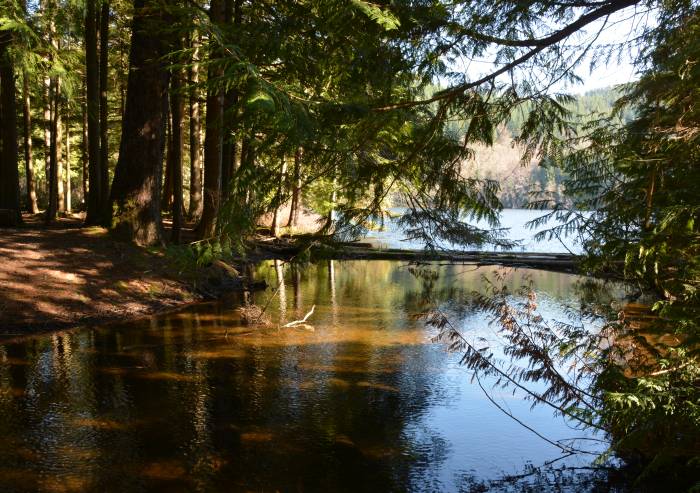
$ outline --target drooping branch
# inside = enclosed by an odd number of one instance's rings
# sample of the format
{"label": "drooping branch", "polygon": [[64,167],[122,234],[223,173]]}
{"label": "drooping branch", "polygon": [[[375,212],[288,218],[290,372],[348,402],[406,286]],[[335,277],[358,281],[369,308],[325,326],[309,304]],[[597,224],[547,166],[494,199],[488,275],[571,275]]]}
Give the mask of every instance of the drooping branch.
{"label": "drooping branch", "polygon": [[526,62],[547,48],[555,45],[596,20],[606,17],[616,12],[637,4],[640,0],[616,0],[582,16],[576,21],[547,37],[533,40],[514,40],[492,37],[483,34],[473,33],[474,38],[511,47],[532,47],[532,49],[498,69],[493,71],[477,80],[464,83],[438,92],[432,97],[420,100],[409,101],[373,108],[373,112],[383,112],[429,104],[438,101],[452,99],[468,91],[493,81],[499,76],[510,71],[520,65]]}
{"label": "drooping branch", "polygon": [[575,21],[545,37],[533,39],[514,39],[502,38],[481,33],[473,29],[463,30],[464,34],[474,39],[504,46],[517,47],[529,47],[550,46],[560,41],[573,34],[592,22],[599,19],[610,15],[615,12],[639,3],[639,0],[615,0],[611,2],[592,4],[595,5],[600,5],[600,7],[585,14],[580,17]]}

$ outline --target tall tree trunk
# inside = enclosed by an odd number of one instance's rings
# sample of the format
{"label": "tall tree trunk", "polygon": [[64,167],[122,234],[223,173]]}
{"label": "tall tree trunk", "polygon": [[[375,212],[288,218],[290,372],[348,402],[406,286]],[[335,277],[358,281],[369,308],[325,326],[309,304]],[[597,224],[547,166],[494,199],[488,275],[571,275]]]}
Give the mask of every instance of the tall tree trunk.
{"label": "tall tree trunk", "polygon": [[62,148],[63,144],[63,127],[61,117],[61,103],[60,98],[61,84],[61,80],[58,76],[56,79],[52,115],[55,121],[55,134],[52,134],[52,139],[55,139],[55,165],[57,169],[57,182],[58,212],[65,212],[65,210],[64,164]]}
{"label": "tall tree trunk", "polygon": [[[254,173],[255,159],[255,152],[253,148],[253,144],[251,137],[244,135],[241,144],[241,154],[240,161],[241,171],[248,176],[252,175]],[[253,199],[253,191],[249,186],[246,190],[244,200],[245,205],[250,205]]]}
{"label": "tall tree trunk", "polygon": [[22,222],[20,204],[17,137],[17,118],[14,68],[9,49],[12,39],[9,31],[0,32],[0,121],[2,141],[2,148],[0,156],[0,209],[7,209],[9,212],[6,217],[0,216],[0,225],[8,226],[17,225]]}
{"label": "tall tree trunk", "polygon": [[100,80],[97,44],[97,21],[96,0],[86,0],[85,29],[85,43],[87,99],[88,129],[88,158],[89,180],[89,192],[87,202],[87,213],[85,222],[89,225],[103,224],[102,211],[103,192],[100,165],[100,92],[99,84]]}
{"label": "tall tree trunk", "polygon": [[27,210],[34,214],[39,213],[34,175],[33,163],[31,106],[28,77],[26,69],[23,73],[23,122],[24,152],[27,192]]}
{"label": "tall tree trunk", "polygon": [[71,193],[72,195],[71,184],[71,166],[70,143],[70,127],[68,121],[66,121],[65,126],[66,139],[65,158],[65,209],[69,214],[72,210],[72,200]]}
{"label": "tall tree trunk", "polygon": [[[222,153],[222,199],[226,200],[229,195],[231,187],[231,181],[233,177],[236,166],[236,144],[234,132],[236,123],[236,107],[238,100],[238,93],[234,90],[230,89],[226,91],[224,98],[223,142]],[[242,19],[241,0],[225,0],[225,23],[228,25],[240,25]],[[230,42],[235,43],[235,39],[231,39]]]}
{"label": "tall tree trunk", "polygon": [[[63,176],[62,145],[61,103],[61,88],[62,82],[60,76],[56,75],[52,81],[53,86],[51,106],[52,127],[51,144],[51,166],[55,167],[56,179],[56,185],[57,211],[64,212],[65,208]],[[61,37],[56,32],[56,28],[53,19],[49,24],[49,39],[54,52],[58,52],[60,48]],[[53,9],[58,6],[54,2]]]}
{"label": "tall tree trunk", "polygon": [[302,181],[301,183],[301,163],[303,156],[303,147],[297,147],[294,158],[293,181],[293,185],[289,219],[288,220],[287,227],[296,227],[298,223],[298,219],[300,206]]}
{"label": "tall tree trunk", "polygon": [[[35,214],[39,212],[36,193],[36,187],[34,174],[32,135],[31,105],[28,74],[26,70],[23,70],[22,77],[23,124],[24,156],[26,181],[27,203],[27,208],[28,212]],[[28,14],[26,0],[21,0],[20,5],[25,16]]]}
{"label": "tall tree trunk", "polygon": [[275,237],[279,237],[280,231],[280,220],[279,215],[283,192],[284,185],[286,181],[287,168],[286,159],[283,155],[281,166],[280,180],[277,189],[275,201],[276,201],[271,228],[272,234]]}
{"label": "tall tree trunk", "polygon": [[231,186],[231,182],[235,168],[236,154],[236,145],[233,131],[235,124],[234,112],[237,100],[237,96],[234,91],[227,91],[224,97],[223,124],[224,132],[222,146],[222,176],[221,180],[222,184],[222,198],[224,201],[228,197]]}
{"label": "tall tree trunk", "polygon": [[59,160],[59,150],[57,138],[58,130],[58,122],[59,118],[58,113],[58,99],[57,95],[60,89],[60,80],[56,77],[52,77],[50,82],[49,95],[51,117],[50,122],[49,163],[48,192],[49,198],[46,213],[46,221],[49,222],[56,219],[59,206],[59,172],[58,168]]}
{"label": "tall tree trunk", "polygon": [[201,216],[203,204],[202,203],[202,170],[201,147],[201,121],[198,84],[199,80],[199,44],[197,31],[193,31],[191,39],[192,57],[191,64],[189,70],[189,81],[191,87],[189,97],[190,101],[189,112],[190,170],[190,191],[189,214],[190,219],[197,220]]}
{"label": "tall tree trunk", "polygon": [[336,189],[337,183],[337,168],[335,165],[333,168],[333,178],[332,180],[330,197],[329,198],[330,206],[329,210],[327,214],[326,224],[323,228],[332,233],[333,221],[333,216],[337,195]]}
{"label": "tall tree trunk", "polygon": [[51,79],[47,77],[44,80],[44,109],[43,113],[44,121],[44,176],[47,188],[49,183],[50,167],[50,158],[51,124],[52,119],[51,112],[51,97],[50,93],[51,89]]}
{"label": "tall tree trunk", "polygon": [[100,215],[103,225],[108,225],[109,210],[110,206],[109,195],[109,150],[108,133],[109,129],[108,120],[108,79],[109,57],[109,25],[110,5],[109,0],[102,0],[100,19],[99,38],[100,44],[99,89],[100,122],[99,126],[100,132],[100,156],[99,160],[100,182]]}
{"label": "tall tree trunk", "polygon": [[88,146],[88,131],[87,129],[88,125],[87,110],[83,104],[82,113],[82,129],[81,152],[82,171],[81,175],[82,181],[82,200],[83,208],[86,208],[88,195],[88,158],[89,153]]}
{"label": "tall tree trunk", "polygon": [[[52,86],[52,78],[46,74],[43,81],[44,105],[43,117],[44,129],[44,144],[43,148],[44,154],[44,174],[47,206],[44,214],[48,217],[49,208],[51,196],[51,182],[50,177],[51,173],[50,164],[50,149],[51,135],[52,113],[52,98],[51,94]],[[47,26],[49,38],[48,42],[51,43],[51,38],[55,29],[53,26],[53,9],[52,0],[40,0],[40,6],[41,14],[47,21]],[[53,61],[53,55],[49,53],[49,62]]]}
{"label": "tall tree trunk", "polygon": [[166,148],[165,170],[164,174],[162,203],[161,204],[163,213],[170,212],[172,207],[172,198],[173,194],[171,157],[172,145],[172,127],[170,106],[170,102],[169,100],[165,109],[165,114],[164,118],[166,126],[165,132],[166,136],[165,142]]}
{"label": "tall tree trunk", "polygon": [[645,211],[644,230],[647,231],[651,230],[652,226],[652,220],[653,202],[656,185],[656,166],[652,166],[650,170],[649,183],[648,187],[646,188],[645,199]]}
{"label": "tall tree trunk", "polygon": [[[171,85],[170,104],[171,112],[171,146],[169,152],[170,170],[173,195],[172,210],[172,233],[171,240],[175,243],[179,243],[181,238],[181,231],[183,220],[183,191],[182,168],[183,142],[183,124],[184,102],[181,92],[183,75],[181,69],[177,68],[173,70]],[[181,48],[181,44],[177,48]]]}
{"label": "tall tree trunk", "polygon": [[167,15],[158,0],[135,0],[130,55],[130,64],[119,157],[115,170],[111,193],[114,212],[113,225],[138,244],[146,245],[162,242],[162,231],[159,182],[162,168],[163,122],[163,107],[167,92],[169,75],[161,58],[170,50],[164,34],[169,27]]}
{"label": "tall tree trunk", "polygon": [[[220,204],[221,194],[222,147],[223,129],[223,95],[221,89],[214,86],[213,82],[217,82],[222,75],[222,69],[215,65],[210,65],[208,73],[208,79],[210,83],[207,96],[206,125],[204,157],[204,183],[203,212],[197,231],[199,238],[209,238],[215,235],[217,227],[217,218]],[[220,25],[224,19],[224,0],[212,0],[210,7],[210,18],[213,23]],[[216,40],[212,40],[211,50],[214,57],[220,56],[220,49]]]}

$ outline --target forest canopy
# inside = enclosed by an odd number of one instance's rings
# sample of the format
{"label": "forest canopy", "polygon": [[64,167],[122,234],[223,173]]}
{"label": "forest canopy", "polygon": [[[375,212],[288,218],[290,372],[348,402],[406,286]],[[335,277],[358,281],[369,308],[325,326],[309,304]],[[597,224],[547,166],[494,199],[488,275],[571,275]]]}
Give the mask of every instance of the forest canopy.
{"label": "forest canopy", "polygon": [[[3,195],[8,209],[37,211],[41,202],[49,220],[76,203],[87,211],[86,223],[111,225],[143,245],[164,240],[160,215],[172,212],[177,232],[184,218],[196,221],[200,238],[225,237],[234,240],[254,228],[260,217],[291,201],[294,217],[305,198],[327,219],[322,230],[353,236],[367,224],[381,222],[388,195],[409,207],[403,222],[413,235],[426,238],[445,237],[462,244],[499,243],[492,232],[472,226],[463,213],[496,226],[501,203],[497,180],[469,175],[462,168],[478,146],[490,146],[505,127],[523,152],[523,162],[550,158],[557,140],[579,129],[575,99],[562,91],[579,81],[577,66],[604,63],[617,53],[638,55],[659,29],[687,11],[691,5],[625,2],[497,2],[487,6],[461,2],[400,2],[374,3],[359,1],[255,2],[234,0],[205,3],[152,0],[135,2],[47,1],[25,4],[4,0],[4,55],[16,80],[14,117],[16,134],[23,136],[23,150],[5,160],[14,192]],[[595,43],[599,34],[629,16],[637,20],[632,38],[613,46]],[[24,160],[21,189],[11,172]],[[485,71],[473,71],[471,61],[489,62]],[[82,179],[79,187],[68,176]]]}

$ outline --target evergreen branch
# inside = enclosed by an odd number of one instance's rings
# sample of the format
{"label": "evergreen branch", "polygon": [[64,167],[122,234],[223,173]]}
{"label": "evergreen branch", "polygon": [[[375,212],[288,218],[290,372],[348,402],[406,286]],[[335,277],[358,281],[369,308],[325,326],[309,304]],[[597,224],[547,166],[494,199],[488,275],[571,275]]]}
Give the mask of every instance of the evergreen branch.
{"label": "evergreen branch", "polygon": [[451,100],[468,91],[493,81],[499,76],[512,70],[546,49],[558,43],[582,28],[598,19],[608,16],[618,11],[636,4],[640,0],[617,0],[583,16],[577,21],[562,29],[556,33],[533,44],[528,44],[523,46],[534,46],[534,48],[500,68],[475,81],[467,82],[439,92],[430,98],[414,101],[406,101],[371,109],[375,112],[382,112],[424,105],[443,100]]}

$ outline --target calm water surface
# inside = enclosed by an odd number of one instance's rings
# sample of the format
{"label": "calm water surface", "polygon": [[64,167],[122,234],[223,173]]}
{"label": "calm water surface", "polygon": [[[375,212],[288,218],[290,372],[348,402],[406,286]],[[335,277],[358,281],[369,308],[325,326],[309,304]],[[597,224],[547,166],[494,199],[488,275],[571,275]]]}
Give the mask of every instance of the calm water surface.
{"label": "calm water surface", "polygon": [[[466,333],[494,338],[482,314],[459,309],[471,291],[482,288],[481,276],[495,269],[469,266],[439,267],[439,278],[430,289],[410,274],[404,264],[396,262],[335,261],[299,269],[279,264],[262,265],[257,271],[274,285],[284,281],[278,295],[271,298],[272,290],[251,295],[248,301],[263,305],[270,299],[268,311],[275,327],[258,330],[244,325],[236,308],[242,300],[235,297],[219,302],[195,305],[178,312],[133,323],[87,328],[67,333],[0,342],[0,491],[459,491],[473,479],[486,479],[520,471],[527,461],[537,464],[559,457],[558,449],[540,440],[494,408],[442,345],[431,342],[434,331],[412,315],[426,308],[426,296],[439,301]],[[510,275],[507,282],[517,288],[528,274],[534,281],[545,316],[564,318],[563,306],[575,302],[575,276],[523,269]],[[544,409],[536,408],[507,392],[496,392],[497,397],[530,425],[553,440],[582,435]],[[276,328],[283,321],[301,318],[314,304],[317,308],[309,320],[315,330]]]}
{"label": "calm water surface", "polygon": [[[527,223],[547,214],[549,211],[518,209],[504,209],[500,215],[500,228],[506,228],[505,238],[519,242],[518,246],[514,247],[512,251],[534,252],[539,253],[571,253],[578,254],[582,253],[582,248],[578,238],[574,236],[567,237],[546,239],[539,241],[535,241],[535,235],[540,231],[549,229],[560,224],[555,218],[551,218],[546,224],[534,229],[528,227]],[[386,220],[382,230],[368,232],[366,239],[379,247],[413,250],[421,250],[426,247],[421,241],[407,240],[404,231],[396,224],[395,220]],[[501,249],[491,245],[473,246],[467,248],[447,242],[438,242],[441,248],[459,250],[479,250],[492,251]],[[485,229],[492,228],[486,221],[474,221],[467,218],[463,220]],[[392,211],[397,214],[401,214],[402,210],[397,208]]]}

